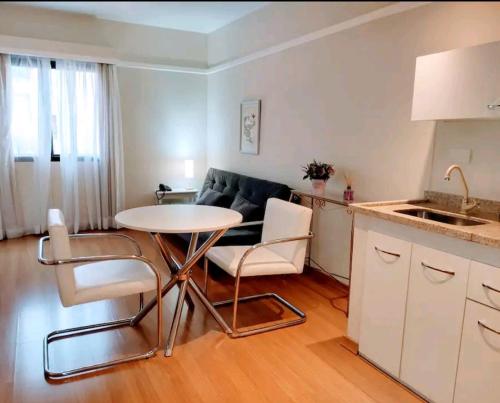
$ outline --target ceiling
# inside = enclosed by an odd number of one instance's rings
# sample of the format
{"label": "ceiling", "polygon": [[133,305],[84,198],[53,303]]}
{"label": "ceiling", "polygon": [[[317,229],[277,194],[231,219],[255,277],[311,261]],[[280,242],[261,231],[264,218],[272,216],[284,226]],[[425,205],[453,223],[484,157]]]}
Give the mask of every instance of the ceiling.
{"label": "ceiling", "polygon": [[40,1],[42,2],[8,2],[23,5],[92,15],[98,18],[136,24],[203,33],[210,33],[266,5],[270,2],[147,2],[143,1],[131,2],[108,2],[104,1],[88,2],[73,1],[75,2]]}

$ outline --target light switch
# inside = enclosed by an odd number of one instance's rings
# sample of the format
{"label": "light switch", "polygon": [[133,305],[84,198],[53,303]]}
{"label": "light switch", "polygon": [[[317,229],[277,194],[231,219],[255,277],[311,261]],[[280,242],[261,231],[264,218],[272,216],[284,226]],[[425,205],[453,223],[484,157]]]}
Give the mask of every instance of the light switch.
{"label": "light switch", "polygon": [[469,149],[464,149],[454,148],[449,150],[449,158],[451,162],[459,164],[469,164],[471,159],[471,150]]}

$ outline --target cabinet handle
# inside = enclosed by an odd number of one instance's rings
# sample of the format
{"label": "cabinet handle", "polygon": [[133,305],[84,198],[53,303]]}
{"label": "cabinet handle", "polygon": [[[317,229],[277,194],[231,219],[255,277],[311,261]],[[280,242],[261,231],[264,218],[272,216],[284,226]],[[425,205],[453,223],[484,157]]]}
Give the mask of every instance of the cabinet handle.
{"label": "cabinet handle", "polygon": [[489,104],[487,105],[488,109],[492,110],[496,110],[496,109],[500,108],[500,104]]}
{"label": "cabinet handle", "polygon": [[493,287],[487,284],[483,283],[482,282],[482,286],[487,289],[495,292],[500,293],[500,290]]}
{"label": "cabinet handle", "polygon": [[422,267],[436,271],[447,274],[453,276],[455,275],[455,272],[450,271],[437,268],[431,266],[426,264],[427,263],[421,262]]}
{"label": "cabinet handle", "polygon": [[496,334],[500,335],[500,331],[498,331],[490,327],[480,320],[478,321],[478,325],[479,325],[484,328]]}
{"label": "cabinet handle", "polygon": [[381,249],[376,246],[373,248],[378,252],[386,254],[399,258],[401,255],[397,253],[386,251]]}

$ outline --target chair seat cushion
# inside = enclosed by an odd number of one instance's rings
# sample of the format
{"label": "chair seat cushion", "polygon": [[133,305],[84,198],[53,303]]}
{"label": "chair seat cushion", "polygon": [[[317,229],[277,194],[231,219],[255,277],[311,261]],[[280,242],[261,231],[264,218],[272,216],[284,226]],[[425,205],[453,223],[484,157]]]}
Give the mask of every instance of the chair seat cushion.
{"label": "chair seat cushion", "polygon": [[131,259],[126,259],[122,260],[111,260],[87,264],[75,267],[74,271],[76,290],[74,304],[78,304],[95,301],[115,298],[142,293],[156,289],[156,277],[152,270],[142,261]]}
{"label": "chair seat cushion", "polygon": [[[291,263],[269,249],[265,247],[261,247],[250,253],[243,265],[241,275],[242,277],[266,275],[272,275],[298,273],[297,268]],[[213,247],[206,253],[206,257],[232,276],[236,276],[238,264],[244,253],[252,246],[220,246]]]}

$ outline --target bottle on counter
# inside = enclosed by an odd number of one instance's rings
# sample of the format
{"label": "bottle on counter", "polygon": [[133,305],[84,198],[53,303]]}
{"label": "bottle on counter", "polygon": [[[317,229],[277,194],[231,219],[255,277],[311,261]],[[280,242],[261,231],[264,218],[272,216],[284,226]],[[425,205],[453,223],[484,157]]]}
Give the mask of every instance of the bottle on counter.
{"label": "bottle on counter", "polygon": [[354,199],[354,191],[352,190],[350,185],[348,185],[344,192],[343,197],[344,201],[353,201]]}

